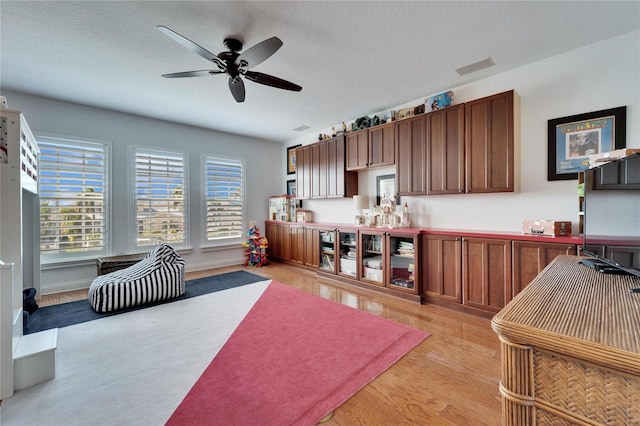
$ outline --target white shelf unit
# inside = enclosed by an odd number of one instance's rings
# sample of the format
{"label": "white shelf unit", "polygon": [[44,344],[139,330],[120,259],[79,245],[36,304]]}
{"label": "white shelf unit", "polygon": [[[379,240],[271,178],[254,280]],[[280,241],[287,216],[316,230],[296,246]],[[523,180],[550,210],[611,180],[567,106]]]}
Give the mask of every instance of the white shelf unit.
{"label": "white shelf unit", "polygon": [[22,113],[16,110],[0,109],[0,217],[0,400],[12,396],[14,391],[14,358],[23,335],[23,283],[28,281],[28,287],[35,287],[39,294],[40,286],[39,213],[38,183],[39,173],[39,150],[35,139]]}

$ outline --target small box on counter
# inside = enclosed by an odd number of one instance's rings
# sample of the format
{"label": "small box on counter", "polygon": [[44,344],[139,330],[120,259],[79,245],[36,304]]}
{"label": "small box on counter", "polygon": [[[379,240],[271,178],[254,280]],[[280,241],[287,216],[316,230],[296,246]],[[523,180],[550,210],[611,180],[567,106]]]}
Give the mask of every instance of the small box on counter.
{"label": "small box on counter", "polygon": [[309,210],[305,210],[299,209],[297,211],[297,217],[296,221],[299,222],[312,222],[313,220],[313,212]]}
{"label": "small box on counter", "polygon": [[640,149],[623,148],[621,149],[605,152],[593,154],[589,154],[589,168],[593,168],[609,162],[617,160],[626,157],[635,153],[640,153]]}
{"label": "small box on counter", "polygon": [[539,220],[522,220],[522,234],[554,236],[567,236],[571,235],[572,229],[572,225],[570,221]]}

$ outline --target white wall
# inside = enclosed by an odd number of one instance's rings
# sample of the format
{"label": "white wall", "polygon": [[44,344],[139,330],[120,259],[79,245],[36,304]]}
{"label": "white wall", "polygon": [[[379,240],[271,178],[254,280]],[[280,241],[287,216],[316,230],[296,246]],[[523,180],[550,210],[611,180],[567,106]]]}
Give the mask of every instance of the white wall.
{"label": "white wall", "polygon": [[[408,202],[413,224],[423,227],[505,231],[519,232],[522,219],[541,219],[570,220],[577,230],[578,208],[576,189],[577,181],[547,181],[547,120],[557,118],[627,105],[627,148],[640,148],[640,43],[640,30],[516,69],[464,86],[443,89],[453,89],[455,103],[464,102],[513,89],[520,95],[520,132],[515,139],[520,141],[516,149],[516,182],[520,188],[514,193],[472,194],[402,197],[402,202]],[[305,208],[314,211],[316,222],[352,223],[354,214],[351,200],[304,201]],[[375,176],[395,173],[395,168],[386,168],[359,173],[359,192],[375,198]],[[431,94],[426,94],[415,101],[397,107],[416,106]],[[316,141],[298,139],[286,145],[308,144]]]}
{"label": "white wall", "polygon": [[[246,180],[247,220],[256,220],[263,231],[268,211],[268,196],[281,193],[281,181],[279,177],[284,163],[280,144],[137,116],[15,92],[3,90],[3,95],[7,97],[10,108],[22,111],[34,133],[48,133],[92,140],[110,141],[112,149],[111,178],[113,199],[111,224],[112,230],[112,254],[119,255],[134,252],[129,234],[135,231],[130,227],[129,200],[130,193],[129,154],[131,145],[140,145],[189,152],[190,216],[189,238],[192,251],[184,255],[189,271],[242,263],[244,259],[244,252],[239,243],[221,250],[209,251],[203,250],[201,220],[202,216],[200,163],[202,155],[211,154],[232,158],[244,159],[246,163]],[[40,294],[87,287],[96,275],[96,261],[76,263],[72,265],[43,265]]]}
{"label": "white wall", "polygon": [[[516,179],[519,189],[514,193],[402,197],[408,204],[414,226],[426,227],[520,232],[520,220],[542,218],[572,221],[577,228],[576,181],[547,181],[547,120],[582,113],[627,105],[627,147],[640,148],[640,30],[464,86],[443,89],[453,89],[457,103],[513,89],[520,95],[520,130],[517,136]],[[199,174],[197,168],[201,154],[211,153],[247,159],[247,219],[255,219],[263,230],[269,196],[286,192],[286,180],[294,178],[285,171],[286,146],[177,124],[3,90],[11,108],[22,110],[34,131],[86,138],[112,141],[114,205],[113,214],[113,254],[129,253],[128,203],[129,183],[126,169],[128,148],[133,144],[169,148],[177,147],[190,151],[191,219],[190,240],[193,251],[185,256],[189,270],[242,263],[242,248],[220,251],[202,251],[199,224],[201,215]],[[82,266],[43,269],[41,293],[86,287],[95,276],[95,263]],[[353,221],[354,210],[351,199],[304,201],[304,207],[313,211],[317,222],[349,223]],[[359,173],[360,194],[375,195],[375,176],[396,173],[393,167]],[[430,94],[425,94],[406,104],[415,106]],[[314,140],[294,140],[285,145],[308,144]]]}

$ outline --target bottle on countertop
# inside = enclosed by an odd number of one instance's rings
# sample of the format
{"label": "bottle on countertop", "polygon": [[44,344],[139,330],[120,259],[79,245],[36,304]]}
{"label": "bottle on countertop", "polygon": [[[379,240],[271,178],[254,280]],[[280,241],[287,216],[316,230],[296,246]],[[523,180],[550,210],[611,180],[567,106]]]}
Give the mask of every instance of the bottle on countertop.
{"label": "bottle on countertop", "polygon": [[403,209],[402,218],[402,226],[408,227],[409,225],[410,227],[410,218],[408,210],[408,203],[405,202],[404,211]]}

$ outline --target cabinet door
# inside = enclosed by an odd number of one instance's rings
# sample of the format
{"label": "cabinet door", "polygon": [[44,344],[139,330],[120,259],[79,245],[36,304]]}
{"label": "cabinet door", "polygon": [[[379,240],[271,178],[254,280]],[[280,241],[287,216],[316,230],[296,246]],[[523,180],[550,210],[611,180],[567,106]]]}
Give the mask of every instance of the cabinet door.
{"label": "cabinet door", "polygon": [[367,168],[369,160],[368,145],[368,129],[364,129],[348,134],[346,138],[346,149],[347,153],[346,158],[346,170],[362,170]]}
{"label": "cabinet door", "polygon": [[311,199],[326,198],[327,196],[327,145],[325,141],[320,143],[311,144],[311,161],[312,165],[311,190]]}
{"label": "cabinet door", "polygon": [[304,227],[304,265],[307,266],[317,268],[319,267],[320,253],[319,230],[316,228]]}
{"label": "cabinet door", "polygon": [[571,244],[543,243],[524,241],[513,241],[513,291],[512,296],[514,297],[523,289],[558,255],[576,255],[577,249],[576,245]]}
{"label": "cabinet door", "polygon": [[514,186],[514,107],[513,103],[514,95],[513,90],[503,93],[465,103],[465,136],[466,192],[471,193],[502,192],[514,192]]}
{"label": "cabinet door", "polygon": [[270,258],[274,259],[278,259],[280,258],[278,250],[280,246],[278,237],[279,237],[277,224],[272,223],[265,223],[265,235],[267,239],[269,245],[267,251]]}
{"label": "cabinet door", "polygon": [[387,235],[388,267],[388,274],[387,287],[413,294],[418,294],[419,288],[420,276],[418,266],[418,260],[420,256],[418,240],[418,236],[414,235],[401,235],[390,233]]}
{"label": "cabinet door", "polygon": [[336,230],[318,230],[319,254],[319,269],[326,272],[332,273],[336,272]]}
{"label": "cabinet door", "polygon": [[426,114],[427,176],[427,194],[448,194],[464,192],[464,104],[455,106]]}
{"label": "cabinet door", "polygon": [[497,313],[502,309],[511,298],[512,287],[511,282],[511,241],[507,240],[474,238],[463,238],[463,304]]}
{"label": "cabinet door", "polygon": [[634,155],[627,158],[609,163],[597,168],[592,172],[595,174],[594,185],[595,189],[640,189],[640,155]]}
{"label": "cabinet door", "polygon": [[336,253],[338,257],[337,272],[338,274],[353,278],[357,278],[358,276],[357,266],[358,250],[358,231],[345,231],[337,231],[338,246],[337,249],[339,253]]}
{"label": "cabinet door", "polygon": [[304,260],[304,229],[302,226],[293,225],[289,226],[290,238],[290,261],[298,264],[302,264]]}
{"label": "cabinet door", "polygon": [[419,116],[395,122],[396,148],[396,180],[397,190],[399,195],[424,195],[426,192],[426,182],[425,175],[426,171],[425,146],[425,118],[423,114]]}
{"label": "cabinet door", "polygon": [[281,260],[288,261],[291,259],[291,253],[290,230],[290,225],[279,224],[277,225],[278,231],[278,235],[277,240],[279,247],[278,252],[278,256]]}
{"label": "cabinet door", "polygon": [[[357,173],[353,172],[345,172],[345,141],[344,136],[341,136],[327,140],[328,165],[327,168],[328,172],[327,181],[327,198],[351,196],[357,191]],[[353,183],[353,178],[355,178],[355,190]]]}
{"label": "cabinet door", "polygon": [[369,152],[368,167],[374,167],[394,165],[395,163],[395,133],[394,123],[387,123],[387,124],[376,126],[369,129]]}
{"label": "cabinet door", "polygon": [[386,241],[384,232],[366,231],[360,231],[360,252],[358,269],[359,275],[361,281],[380,286],[384,286],[388,280],[386,276],[387,271],[386,254],[385,246]]}
{"label": "cabinet door", "polygon": [[425,235],[423,238],[423,246],[421,258],[422,268],[422,294],[429,298],[436,298],[458,303],[462,303],[462,263],[461,259],[462,253],[462,238],[454,236]]}
{"label": "cabinet door", "polygon": [[309,199],[311,196],[311,151],[310,144],[296,149],[296,163],[297,199]]}

